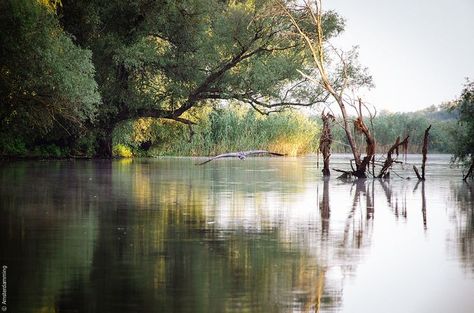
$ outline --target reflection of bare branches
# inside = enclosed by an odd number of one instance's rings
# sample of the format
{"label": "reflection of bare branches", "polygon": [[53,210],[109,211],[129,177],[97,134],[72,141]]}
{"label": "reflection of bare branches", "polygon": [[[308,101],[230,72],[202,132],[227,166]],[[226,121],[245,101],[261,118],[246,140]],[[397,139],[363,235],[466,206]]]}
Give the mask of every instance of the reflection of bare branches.
{"label": "reflection of bare branches", "polygon": [[323,189],[323,195],[322,200],[320,204],[321,217],[322,229],[322,234],[323,236],[327,236],[329,228],[330,209],[329,202],[329,179],[325,178],[324,180]]}
{"label": "reflection of bare branches", "polygon": [[407,192],[403,193],[403,201],[402,214],[405,219],[407,218],[407,206],[406,193]]}
{"label": "reflection of bare branches", "polygon": [[366,216],[367,220],[372,219],[374,216],[374,202],[373,204],[374,198],[374,180],[372,180],[371,188],[371,192],[369,185],[368,188],[369,189],[366,194]]}
{"label": "reflection of bare branches", "polygon": [[381,185],[387,200],[388,206],[391,207],[392,207],[392,191],[390,187],[388,185],[386,181],[382,180],[377,180],[379,181]]}
{"label": "reflection of bare branches", "polygon": [[415,186],[413,192],[417,192],[416,191],[421,182],[421,188],[422,206],[422,212],[424,229],[427,230],[427,223],[426,208],[426,204],[425,185],[425,181],[423,180],[419,180]]}
{"label": "reflection of bare branches", "polygon": [[[346,220],[346,226],[345,224],[342,246],[346,246],[349,237],[349,233],[357,207],[360,201],[360,194],[366,192],[365,180],[358,180],[354,183],[356,187],[354,196],[353,203],[352,207]],[[356,245],[359,249],[361,246],[363,234],[363,226],[361,222],[359,222],[359,229],[356,231],[354,231],[356,239]]]}
{"label": "reflection of bare branches", "polygon": [[427,230],[427,226],[426,209],[426,204],[425,187],[425,183],[426,182],[422,181],[422,209],[423,221],[424,229]]}

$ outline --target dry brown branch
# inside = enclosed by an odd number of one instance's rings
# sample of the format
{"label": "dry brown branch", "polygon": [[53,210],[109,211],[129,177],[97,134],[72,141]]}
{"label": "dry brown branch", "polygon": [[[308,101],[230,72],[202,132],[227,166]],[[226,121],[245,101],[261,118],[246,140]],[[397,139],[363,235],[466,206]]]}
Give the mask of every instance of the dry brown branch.
{"label": "dry brown branch", "polygon": [[431,128],[431,125],[425,130],[424,137],[422,152],[423,157],[422,160],[422,180],[425,180],[425,169],[427,157],[428,147],[428,140],[429,132]]}
{"label": "dry brown branch", "polygon": [[463,178],[464,181],[466,181],[469,177],[473,175],[474,165],[474,157],[471,161],[471,164],[469,169],[467,173]]}
{"label": "dry brown branch", "polygon": [[387,157],[377,177],[378,178],[383,178],[390,173],[388,171],[392,165],[396,160],[392,159],[392,154],[395,152],[398,157],[399,153],[399,146],[406,147],[408,144],[409,135],[404,140],[400,142],[400,137],[397,137],[396,141],[388,151],[387,153]]}
{"label": "dry brown branch", "polygon": [[373,158],[375,151],[375,141],[369,130],[363,121],[362,114],[362,102],[359,98],[359,109],[355,108],[359,116],[355,122],[356,129],[365,135],[367,146],[367,156],[362,159],[358,148],[349,124],[350,119],[346,109],[344,94],[348,84],[348,65],[342,52],[338,52],[335,48],[335,53],[342,65],[343,81],[342,86],[335,86],[330,80],[327,72],[324,51],[324,36],[322,22],[322,15],[321,0],[313,0],[315,1],[304,0],[304,10],[308,12],[317,34],[316,39],[312,39],[310,35],[303,30],[296,18],[293,12],[285,1],[278,1],[283,14],[287,16],[301,38],[311,52],[313,62],[319,74],[318,80],[311,76],[300,71],[302,76],[318,85],[322,86],[333,98],[339,106],[342,116],[343,128],[352,151],[356,167],[351,174],[359,178],[366,178],[367,166]]}
{"label": "dry brown branch", "polygon": [[431,125],[425,130],[424,137],[422,151],[422,163],[421,167],[422,171],[421,176],[416,166],[414,165],[413,164],[413,168],[418,179],[424,181],[425,179],[425,168],[427,159],[428,143],[429,130],[431,129]]}

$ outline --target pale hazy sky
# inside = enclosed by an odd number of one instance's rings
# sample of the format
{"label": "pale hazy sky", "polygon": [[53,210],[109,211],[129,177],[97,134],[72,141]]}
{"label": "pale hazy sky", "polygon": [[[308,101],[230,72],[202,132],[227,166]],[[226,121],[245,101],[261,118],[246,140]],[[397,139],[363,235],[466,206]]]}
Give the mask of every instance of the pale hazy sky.
{"label": "pale hazy sky", "polygon": [[433,0],[396,0],[392,1],[376,0],[323,0],[323,10],[333,9],[346,19],[346,31],[333,43],[346,49],[354,45],[359,45],[360,62],[368,68],[374,79],[375,88],[363,94],[364,98],[379,109],[387,109],[391,111],[413,111],[454,99],[460,95],[466,76],[474,80],[474,0],[453,0],[449,1]]}

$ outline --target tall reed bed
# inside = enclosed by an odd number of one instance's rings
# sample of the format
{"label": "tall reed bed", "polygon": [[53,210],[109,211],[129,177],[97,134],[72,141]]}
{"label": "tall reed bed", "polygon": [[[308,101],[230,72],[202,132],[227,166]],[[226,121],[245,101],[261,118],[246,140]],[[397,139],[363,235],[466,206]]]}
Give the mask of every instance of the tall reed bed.
{"label": "tall reed bed", "polygon": [[288,111],[264,116],[250,109],[245,109],[238,106],[231,106],[226,108],[216,109],[207,109],[200,113],[197,125],[193,126],[192,134],[187,125],[172,121],[151,119],[141,119],[127,122],[116,129],[114,136],[115,151],[118,156],[129,156],[129,152],[136,156],[160,156],[164,155],[185,156],[194,156],[215,155],[226,152],[259,149],[269,150],[293,156],[305,154],[316,151],[319,128],[317,122],[296,111]]}

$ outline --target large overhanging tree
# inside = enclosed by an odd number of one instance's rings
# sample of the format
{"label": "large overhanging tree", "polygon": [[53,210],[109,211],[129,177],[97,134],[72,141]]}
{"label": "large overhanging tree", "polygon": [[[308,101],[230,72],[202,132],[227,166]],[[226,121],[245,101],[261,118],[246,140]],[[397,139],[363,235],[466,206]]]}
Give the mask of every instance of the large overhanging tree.
{"label": "large overhanging tree", "polygon": [[[223,100],[235,100],[263,113],[281,110],[289,106],[309,106],[326,101],[331,93],[324,85],[311,86],[310,82],[318,71],[311,70],[312,51],[295,35],[296,27],[285,14],[274,14],[281,6],[281,1],[271,0],[225,1],[221,0],[190,0],[174,1],[158,0],[106,1],[6,0],[0,4],[0,23],[6,31],[1,33],[0,86],[2,132],[11,130],[11,135],[3,138],[15,138],[15,134],[22,135],[34,144],[42,144],[52,139],[61,146],[70,145],[72,153],[90,155],[94,149],[97,156],[111,156],[112,133],[117,124],[125,120],[143,117],[166,118],[190,124],[194,122],[186,112]],[[343,21],[335,12],[327,12],[320,17],[325,41],[343,30]],[[297,8],[287,7],[292,15],[307,26],[311,25],[313,17]],[[357,70],[334,73],[335,86],[347,81],[336,77],[357,77]],[[308,33],[317,36],[316,29],[308,28]],[[303,71],[310,76],[301,76],[298,71]]]}
{"label": "large overhanging tree", "polygon": [[91,59],[91,51],[78,47],[68,34],[64,32],[55,15],[53,2],[30,0],[5,0],[0,2],[0,153],[21,153],[25,142],[31,144],[43,140],[50,133],[65,133],[66,135],[79,132],[88,123],[94,119],[100,103],[100,96],[94,76],[95,71]]}
{"label": "large overhanging tree", "polygon": [[[142,117],[168,118],[187,123],[193,123],[183,113],[214,101],[236,100],[249,105],[261,112],[266,113],[294,105],[307,106],[326,101],[329,94],[323,86],[308,88],[309,79],[300,75],[297,71],[305,68],[308,59],[311,55],[304,43],[294,36],[293,25],[285,16],[268,14],[279,4],[273,0],[249,1],[195,0],[175,1],[139,1],[116,2],[93,0],[87,2],[64,0],[61,12],[61,21],[67,31],[74,35],[79,45],[92,50],[102,101],[94,127],[99,139],[99,155],[110,156],[112,129],[121,121]],[[337,35],[343,28],[343,21],[335,12],[327,12],[321,25],[327,38]]]}

